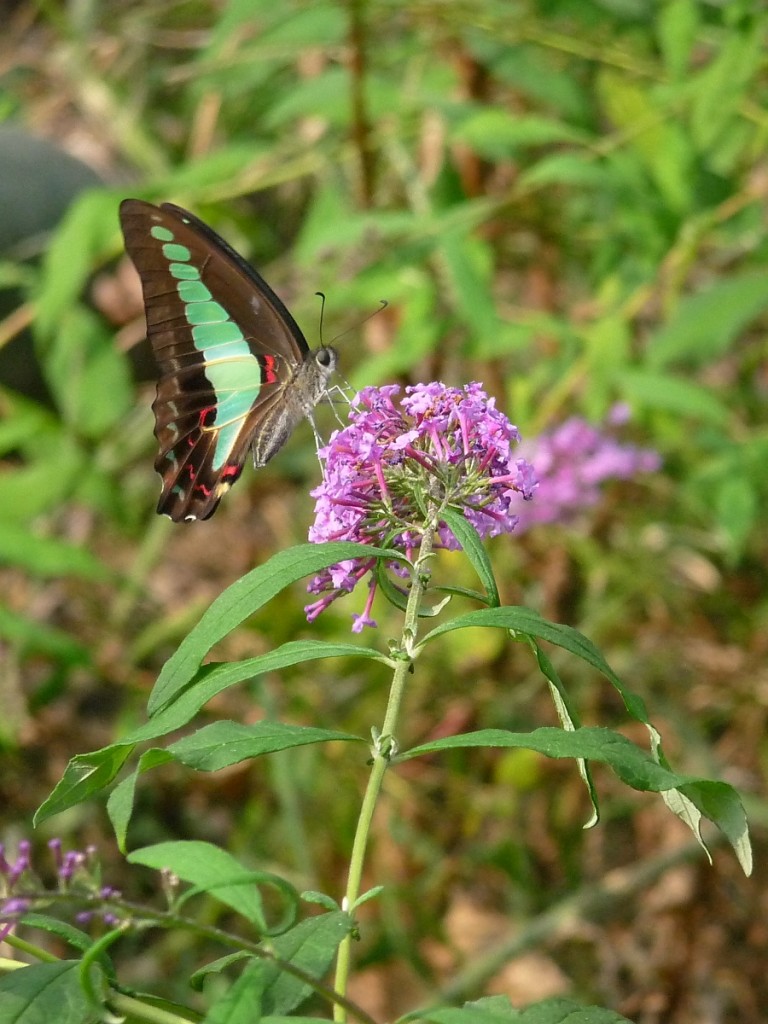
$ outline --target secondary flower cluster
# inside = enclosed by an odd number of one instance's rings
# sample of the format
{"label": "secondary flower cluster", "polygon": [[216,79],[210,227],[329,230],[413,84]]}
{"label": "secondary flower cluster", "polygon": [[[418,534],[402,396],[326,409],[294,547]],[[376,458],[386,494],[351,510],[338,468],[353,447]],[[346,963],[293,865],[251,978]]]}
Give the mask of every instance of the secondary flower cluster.
{"label": "secondary flower cluster", "polygon": [[[350,425],[335,433],[319,455],[324,462],[324,482],[312,492],[316,499],[315,520],[308,536],[311,541],[347,540],[398,548],[411,558],[426,527],[436,525],[439,546],[454,548],[460,546],[439,514],[449,506],[460,510],[483,538],[509,532],[516,527],[521,499],[530,499],[536,484],[531,465],[513,451],[520,440],[518,432],[476,382],[457,389],[435,382],[406,388],[398,403],[399,386],[367,387],[351,402]],[[304,609],[311,622],[336,598],[351,591],[374,565],[374,560],[355,559],[330,567],[310,582],[309,591],[322,596]],[[359,632],[366,625],[376,625],[370,617],[374,583],[363,613],[354,617],[353,630]]]}
{"label": "secondary flower cluster", "polygon": [[[64,852],[61,840],[54,837],[48,844],[53,856],[56,879],[54,888],[45,890],[33,868],[31,857],[31,844],[26,840],[19,841],[16,860],[12,862],[6,858],[4,845],[0,843],[0,941],[6,937],[12,929],[17,919],[32,909],[39,900],[45,901],[48,894],[52,892],[60,895],[68,893],[78,896],[106,900],[120,896],[119,892],[98,883],[99,867],[96,848],[89,845],[84,852],[75,850]],[[107,911],[99,915],[108,924],[115,923],[116,918]],[[76,918],[82,924],[92,916],[92,912],[84,912]]]}
{"label": "secondary flower cluster", "polygon": [[518,534],[537,524],[567,521],[580,511],[596,504],[600,498],[602,485],[610,480],[629,479],[639,474],[656,471],[661,463],[659,455],[654,451],[619,442],[609,431],[625,422],[630,415],[626,406],[618,405],[612,409],[605,426],[595,426],[578,417],[571,417],[551,431],[521,445],[521,451],[534,463],[539,484],[535,500],[521,511]]}

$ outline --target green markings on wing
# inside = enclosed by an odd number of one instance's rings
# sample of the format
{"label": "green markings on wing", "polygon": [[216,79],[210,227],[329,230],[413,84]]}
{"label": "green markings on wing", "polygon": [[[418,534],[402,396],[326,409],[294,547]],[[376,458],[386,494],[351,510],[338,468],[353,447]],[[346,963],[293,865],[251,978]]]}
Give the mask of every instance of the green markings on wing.
{"label": "green markings on wing", "polygon": [[207,426],[217,431],[213,468],[218,469],[224,465],[236,441],[244,420],[260,393],[262,384],[262,370],[258,360],[251,351],[241,329],[202,281],[200,269],[192,263],[192,252],[188,247],[175,241],[174,231],[164,225],[156,224],[150,230],[152,237],[161,242],[161,250],[168,263],[168,270],[174,280],[195,347],[203,357],[205,374],[216,396],[216,413]]}

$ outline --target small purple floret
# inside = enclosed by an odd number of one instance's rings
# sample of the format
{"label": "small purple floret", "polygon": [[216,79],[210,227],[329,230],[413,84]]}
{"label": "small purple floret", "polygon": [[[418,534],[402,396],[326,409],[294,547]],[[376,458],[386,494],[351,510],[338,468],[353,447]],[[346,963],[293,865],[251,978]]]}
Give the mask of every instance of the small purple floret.
{"label": "small purple floret", "polygon": [[[12,918],[7,924],[0,925],[0,941],[11,932],[19,917],[34,907],[40,900],[45,901],[49,891],[59,895],[70,894],[75,898],[84,898],[103,900],[120,898],[119,891],[108,886],[101,886],[96,890],[100,873],[97,847],[90,845],[83,851],[73,850],[65,852],[60,838],[52,838],[48,843],[56,871],[56,884],[51,890],[46,891],[32,868],[31,855],[31,843],[27,840],[19,841],[16,860],[11,864],[6,858],[4,845],[0,843],[0,922]],[[95,914],[108,923],[116,920],[111,911],[99,909],[78,914],[77,920],[83,923],[92,919]]]}

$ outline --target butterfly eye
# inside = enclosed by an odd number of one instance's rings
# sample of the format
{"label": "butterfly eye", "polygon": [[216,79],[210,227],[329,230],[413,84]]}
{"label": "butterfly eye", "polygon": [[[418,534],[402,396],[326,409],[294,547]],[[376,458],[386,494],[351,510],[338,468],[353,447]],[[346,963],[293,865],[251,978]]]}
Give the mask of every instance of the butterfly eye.
{"label": "butterfly eye", "polygon": [[334,362],[334,356],[331,350],[327,348],[320,348],[316,355],[317,362],[324,367],[332,366]]}

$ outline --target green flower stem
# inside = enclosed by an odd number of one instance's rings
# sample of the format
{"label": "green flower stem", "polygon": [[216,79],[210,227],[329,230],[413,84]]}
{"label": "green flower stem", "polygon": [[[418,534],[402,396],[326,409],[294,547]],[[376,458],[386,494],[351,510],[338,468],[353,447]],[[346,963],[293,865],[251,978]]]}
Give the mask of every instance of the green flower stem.
{"label": "green flower stem", "polygon": [[[382,729],[376,741],[371,772],[362,805],[353,844],[347,886],[342,907],[352,914],[359,896],[365,855],[375,808],[390,759],[395,751],[395,731],[408,676],[412,669],[415,656],[413,652],[418,630],[418,613],[427,582],[425,568],[431,556],[437,521],[433,516],[425,528],[418,556],[415,562],[411,578],[411,587],[405,612],[400,649],[394,656],[397,660]],[[351,959],[352,936],[348,934],[339,947],[334,988],[342,996],[346,995]],[[347,1020],[346,1008],[337,1003],[334,1007],[334,1020],[341,1023]]]}

